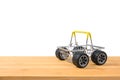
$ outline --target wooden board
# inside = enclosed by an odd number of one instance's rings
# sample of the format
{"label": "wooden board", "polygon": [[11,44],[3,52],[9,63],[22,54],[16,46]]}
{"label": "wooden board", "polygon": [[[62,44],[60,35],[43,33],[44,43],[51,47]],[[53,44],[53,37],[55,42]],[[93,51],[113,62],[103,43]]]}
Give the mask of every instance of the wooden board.
{"label": "wooden board", "polygon": [[98,66],[93,63],[92,64],[91,60],[86,68],[78,68],[73,65],[73,64],[68,61],[61,61],[59,60],[55,57],[41,57],[33,56],[29,57],[21,56],[22,57],[14,56],[4,56],[0,57],[0,80],[120,80],[120,57],[109,57],[106,64],[101,66]]}

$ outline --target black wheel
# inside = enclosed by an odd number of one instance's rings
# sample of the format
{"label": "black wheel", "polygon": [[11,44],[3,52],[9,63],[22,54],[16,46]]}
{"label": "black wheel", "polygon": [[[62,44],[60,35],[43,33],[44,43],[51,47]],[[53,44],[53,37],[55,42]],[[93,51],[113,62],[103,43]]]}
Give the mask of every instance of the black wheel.
{"label": "black wheel", "polygon": [[89,62],[89,58],[88,55],[82,52],[78,52],[74,54],[72,60],[73,64],[78,67],[81,68],[83,68],[87,66]]}
{"label": "black wheel", "polygon": [[[60,60],[66,60],[69,56],[69,52],[67,52],[67,53],[63,51],[58,48],[58,50],[57,48],[55,53],[56,57]],[[67,50],[67,48],[63,47],[62,48]]]}
{"label": "black wheel", "polygon": [[101,65],[105,64],[105,63],[107,60],[107,54],[103,51],[99,50],[95,50],[92,54],[91,56],[91,60],[97,65]]}

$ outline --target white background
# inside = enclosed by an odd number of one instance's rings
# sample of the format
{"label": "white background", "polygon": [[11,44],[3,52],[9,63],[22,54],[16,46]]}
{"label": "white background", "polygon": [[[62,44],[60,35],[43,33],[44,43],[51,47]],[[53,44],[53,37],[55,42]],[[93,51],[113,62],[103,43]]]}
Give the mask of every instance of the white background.
{"label": "white background", "polygon": [[119,30],[120,24],[120,1],[118,0],[0,0],[0,55],[9,56],[54,56],[54,53],[57,46],[64,45],[68,45],[69,43],[71,32],[74,30],[80,30],[89,31],[92,33],[93,37],[93,41],[94,45],[103,46],[105,47],[105,50],[109,56],[120,56],[120,46],[119,48],[120,42],[120,28]]}

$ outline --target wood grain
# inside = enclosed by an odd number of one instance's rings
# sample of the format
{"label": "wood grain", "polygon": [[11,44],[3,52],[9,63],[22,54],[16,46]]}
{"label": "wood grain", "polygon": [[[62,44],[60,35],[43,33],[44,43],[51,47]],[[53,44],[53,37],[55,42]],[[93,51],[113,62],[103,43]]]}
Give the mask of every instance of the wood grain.
{"label": "wood grain", "polygon": [[106,64],[101,66],[98,66],[93,63],[90,61],[87,67],[82,69],[80,68],[75,67],[73,64],[68,61],[61,61],[59,60],[55,57],[49,57],[31,56],[32,57],[24,56],[1,56],[0,59],[0,80],[57,80],[91,80],[120,80],[120,57],[109,57]]}

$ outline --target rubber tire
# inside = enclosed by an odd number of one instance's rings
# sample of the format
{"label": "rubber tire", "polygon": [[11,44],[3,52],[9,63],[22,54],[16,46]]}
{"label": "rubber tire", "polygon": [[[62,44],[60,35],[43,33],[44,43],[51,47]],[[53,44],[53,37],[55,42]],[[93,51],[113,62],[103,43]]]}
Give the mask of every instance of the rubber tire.
{"label": "rubber tire", "polygon": [[[76,52],[73,56],[72,61],[75,66],[79,68],[84,68],[88,65],[89,61],[89,59],[88,55],[83,52]],[[79,60],[82,55],[85,55],[86,56],[88,60],[86,65],[85,66],[81,66],[79,63]]]}
{"label": "rubber tire", "polygon": [[[107,55],[104,51],[98,50],[96,50],[92,53],[91,58],[92,62],[96,64],[97,65],[102,65],[106,63],[107,59]],[[106,58],[104,62],[103,63],[99,63],[98,58],[101,53],[103,53],[104,54]]]}
{"label": "rubber tire", "polygon": [[[62,53],[60,53],[60,49],[58,49],[60,48],[56,49],[55,53],[56,57],[60,60],[67,60],[63,58],[61,56]],[[68,49],[64,47],[62,47],[65,49]]]}

